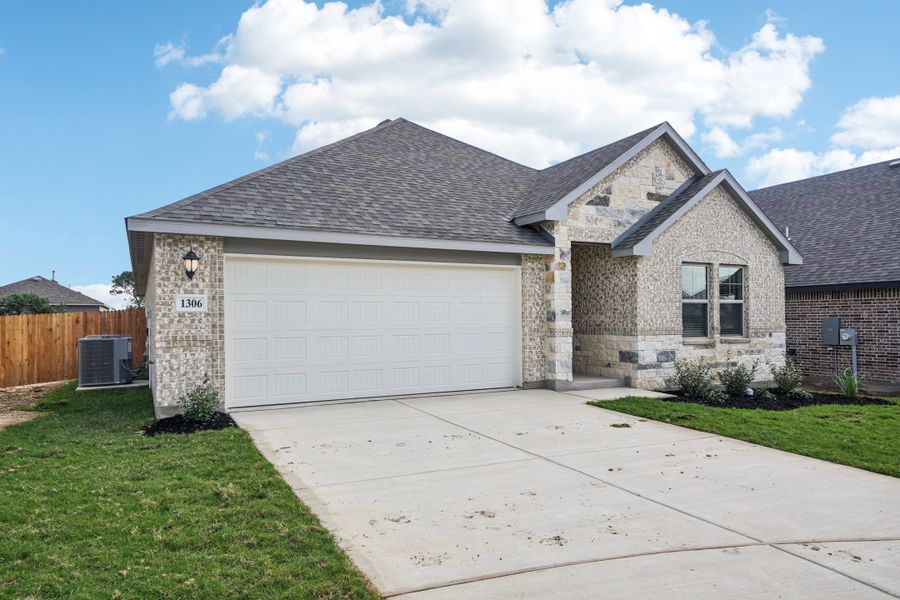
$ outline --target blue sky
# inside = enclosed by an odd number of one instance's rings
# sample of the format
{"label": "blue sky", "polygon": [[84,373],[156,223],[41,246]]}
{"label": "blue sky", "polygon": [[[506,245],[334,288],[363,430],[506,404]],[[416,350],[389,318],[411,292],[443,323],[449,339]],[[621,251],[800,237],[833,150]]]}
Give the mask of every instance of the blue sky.
{"label": "blue sky", "polygon": [[885,159],[900,148],[900,47],[894,29],[900,18],[900,3],[893,1],[842,3],[665,1],[643,9],[579,0],[557,13],[540,10],[540,0],[522,0],[512,8],[497,3],[387,1],[379,14],[365,1],[323,11],[294,0],[252,11],[238,24],[251,2],[193,2],[43,3],[3,2],[0,23],[0,284],[56,270],[60,282],[101,293],[113,274],[129,268],[123,218],[168,203],[393,116],[404,116],[535,166],[547,165],[664,119],[672,121],[711,166],[728,166],[748,188]]}

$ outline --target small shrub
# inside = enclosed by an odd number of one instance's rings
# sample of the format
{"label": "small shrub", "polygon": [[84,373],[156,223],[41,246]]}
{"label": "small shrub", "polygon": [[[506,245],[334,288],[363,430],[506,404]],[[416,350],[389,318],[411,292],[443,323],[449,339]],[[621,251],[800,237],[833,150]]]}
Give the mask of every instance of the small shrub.
{"label": "small shrub", "polygon": [[733,397],[743,397],[753,380],[757,370],[758,362],[754,361],[753,365],[749,369],[746,365],[740,364],[734,364],[721,370],[718,376],[728,396]]}
{"label": "small shrub", "polygon": [[767,363],[777,390],[779,393],[788,394],[799,388],[802,381],[802,371],[788,359],[784,366],[780,367],[772,363]]}
{"label": "small shrub", "polygon": [[687,360],[680,360],[675,362],[675,367],[676,373],[671,382],[687,396],[702,399],[708,398],[713,388],[713,378],[710,372],[710,366],[701,359],[695,361]]}
{"label": "small shrub", "polygon": [[728,395],[722,391],[715,389],[711,389],[707,394],[705,398],[708,402],[719,404],[725,404],[728,399]]}
{"label": "small shrub", "polygon": [[754,397],[763,403],[773,404],[777,401],[777,397],[770,390],[766,388],[755,388],[754,391]]}
{"label": "small shrub", "polygon": [[796,388],[787,394],[791,398],[799,400],[807,400],[811,399],[813,395],[809,392],[800,388]]}
{"label": "small shrub", "polygon": [[840,389],[843,395],[847,398],[854,398],[858,395],[861,382],[861,376],[855,375],[849,367],[840,374],[835,376],[834,380]]}
{"label": "small shrub", "polygon": [[195,423],[206,423],[212,421],[216,413],[219,400],[219,393],[215,387],[206,380],[191,390],[181,395],[178,400],[178,404],[182,409],[184,418]]}

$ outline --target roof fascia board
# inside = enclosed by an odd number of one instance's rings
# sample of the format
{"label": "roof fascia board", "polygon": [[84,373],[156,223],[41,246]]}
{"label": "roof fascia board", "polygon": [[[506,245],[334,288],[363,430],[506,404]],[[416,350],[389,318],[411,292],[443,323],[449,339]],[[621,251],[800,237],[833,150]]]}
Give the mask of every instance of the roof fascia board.
{"label": "roof fascia board", "polygon": [[709,168],[674,129],[667,122],[662,124],[600,171],[545,210],[514,218],[513,222],[517,225],[524,225],[546,220],[567,220],[569,205],[586,192],[638,154],[663,135],[667,136],[681,156],[695,167],[703,176],[711,172]]}
{"label": "roof fascia board", "polygon": [[476,251],[523,254],[536,254],[553,255],[554,245],[525,244],[418,238],[340,233],[290,229],[256,227],[237,225],[202,223],[190,223],[157,219],[145,219],[132,217],[127,220],[127,227],[129,231],[226,237],[294,241],[336,243],[341,244]]}
{"label": "roof fascia board", "polygon": [[779,256],[782,263],[788,265],[798,265],[803,264],[803,258],[790,242],[771,221],[729,172],[725,170],[725,181],[744,206],[754,222],[776,242],[781,248]]}

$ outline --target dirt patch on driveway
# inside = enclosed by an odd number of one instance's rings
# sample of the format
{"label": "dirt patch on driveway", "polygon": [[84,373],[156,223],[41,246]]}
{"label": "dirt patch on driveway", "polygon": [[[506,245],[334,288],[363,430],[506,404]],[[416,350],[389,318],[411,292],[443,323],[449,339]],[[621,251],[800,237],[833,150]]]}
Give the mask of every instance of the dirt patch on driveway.
{"label": "dirt patch on driveway", "polygon": [[38,400],[50,391],[66,384],[68,381],[63,381],[4,388],[0,388],[0,431],[11,425],[27,421],[42,415],[43,414],[33,410]]}

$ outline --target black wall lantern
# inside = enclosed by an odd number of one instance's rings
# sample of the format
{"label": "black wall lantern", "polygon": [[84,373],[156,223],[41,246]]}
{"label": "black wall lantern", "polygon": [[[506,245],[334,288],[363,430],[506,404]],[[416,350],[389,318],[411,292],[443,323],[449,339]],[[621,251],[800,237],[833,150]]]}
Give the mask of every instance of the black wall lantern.
{"label": "black wall lantern", "polygon": [[183,257],[185,272],[189,280],[192,280],[199,266],[200,257],[190,248],[188,252]]}

